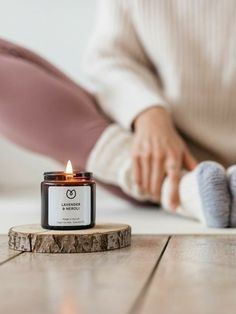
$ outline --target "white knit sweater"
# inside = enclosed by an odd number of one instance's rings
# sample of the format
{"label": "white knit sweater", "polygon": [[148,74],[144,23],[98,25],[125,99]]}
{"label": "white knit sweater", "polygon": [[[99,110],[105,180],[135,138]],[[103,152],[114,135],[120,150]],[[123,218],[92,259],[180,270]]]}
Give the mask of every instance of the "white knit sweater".
{"label": "white knit sweater", "polygon": [[204,146],[210,151],[215,153],[232,163],[236,162],[236,0],[100,0],[97,20],[94,34],[86,56],[86,70],[96,86],[96,95],[102,108],[106,114],[129,130],[133,119],[141,112],[151,106],[155,105],[168,106],[177,127],[192,140]]}

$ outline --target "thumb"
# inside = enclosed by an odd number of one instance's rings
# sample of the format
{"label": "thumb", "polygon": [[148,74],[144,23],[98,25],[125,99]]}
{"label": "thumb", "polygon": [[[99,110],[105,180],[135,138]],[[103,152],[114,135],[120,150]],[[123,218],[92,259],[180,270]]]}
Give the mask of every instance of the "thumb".
{"label": "thumb", "polygon": [[191,171],[192,170],[196,167],[198,163],[197,161],[189,151],[187,148],[186,148],[184,152],[183,161],[183,163],[186,169]]}

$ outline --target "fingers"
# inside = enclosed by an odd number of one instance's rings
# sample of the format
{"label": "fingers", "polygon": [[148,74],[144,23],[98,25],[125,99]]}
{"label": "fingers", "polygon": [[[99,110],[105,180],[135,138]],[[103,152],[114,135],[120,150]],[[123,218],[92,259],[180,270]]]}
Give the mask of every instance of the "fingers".
{"label": "fingers", "polygon": [[165,175],[164,162],[164,157],[155,154],[154,158],[151,153],[147,152],[146,153],[142,152],[142,153],[133,155],[133,168],[135,181],[143,192],[149,193],[155,201],[160,202],[161,189],[162,185]]}
{"label": "fingers", "polygon": [[170,185],[170,198],[169,200],[170,206],[173,210],[174,209],[178,206],[180,202],[179,191],[179,185],[181,174],[181,170],[182,162],[181,158],[178,157],[178,158],[169,157],[167,160],[166,165],[166,172],[169,179]]}
{"label": "fingers", "polygon": [[140,188],[142,184],[141,166],[141,162],[140,157],[138,154],[134,154],[133,157],[133,167],[134,179],[136,183]]}
{"label": "fingers", "polygon": [[176,157],[170,156],[167,160],[166,167],[166,171],[168,178],[169,176],[170,184],[170,200],[169,200],[171,209],[175,209],[180,203],[179,188],[179,186],[181,175],[181,170],[184,165],[186,169],[191,171],[196,167],[197,163],[196,159],[193,156],[185,146],[184,152],[183,150],[183,155],[179,157],[175,156]]}
{"label": "fingers", "polygon": [[142,179],[141,187],[144,193],[145,192],[149,192],[150,188],[150,183],[151,165],[151,153],[147,152],[145,152],[141,157],[141,181]]}
{"label": "fingers", "polygon": [[163,182],[166,175],[169,177],[170,183],[170,205],[172,209],[176,208],[179,204],[179,194],[178,190],[181,173],[182,158],[176,156],[174,157],[170,154],[166,156],[159,151],[152,153],[147,149],[133,155],[133,167],[135,180],[143,193],[149,193],[152,197],[155,202],[160,202],[161,196],[161,191]]}
{"label": "fingers", "polygon": [[165,176],[164,161],[164,156],[159,155],[161,154],[157,154],[152,158],[151,175],[151,183],[150,192],[152,196],[154,201],[159,202],[160,202],[161,196],[161,190],[163,182]]}
{"label": "fingers", "polygon": [[150,191],[150,187],[151,183],[150,184],[151,168],[151,159],[152,161],[151,145],[150,143],[147,139],[140,144],[138,141],[138,143],[134,143],[133,154],[133,165],[134,175],[135,181],[138,185],[142,192],[148,193]]}
{"label": "fingers", "polygon": [[[150,193],[154,201],[160,202],[161,196],[161,191],[163,183],[165,176],[168,176],[170,187],[169,202],[171,209],[175,209],[179,205],[180,201],[179,192],[179,185],[181,176],[181,172],[183,160],[181,154],[175,156],[171,153],[167,154],[167,156],[163,156],[159,153],[154,155],[148,152],[144,153],[135,155],[133,164],[134,166],[135,180],[138,185],[143,192]],[[192,166],[196,165],[195,164],[194,159],[192,162]]]}
{"label": "fingers", "polygon": [[186,148],[183,155],[183,163],[186,168],[186,169],[191,171],[196,167],[197,163],[197,161],[189,151],[187,148]]}

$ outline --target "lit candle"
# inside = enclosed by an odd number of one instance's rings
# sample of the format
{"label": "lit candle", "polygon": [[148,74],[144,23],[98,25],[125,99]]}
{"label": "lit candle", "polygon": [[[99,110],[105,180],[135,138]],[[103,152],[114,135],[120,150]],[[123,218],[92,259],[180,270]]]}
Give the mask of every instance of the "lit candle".
{"label": "lit candle", "polygon": [[92,228],[95,224],[95,194],[96,186],[91,172],[85,172],[73,171],[72,163],[68,160],[66,171],[46,172],[44,174],[44,180],[41,184],[41,224],[43,228],[49,229],[68,230]]}
{"label": "lit candle", "polygon": [[66,179],[69,180],[73,178],[73,169],[72,164],[70,160],[68,160],[66,168]]}

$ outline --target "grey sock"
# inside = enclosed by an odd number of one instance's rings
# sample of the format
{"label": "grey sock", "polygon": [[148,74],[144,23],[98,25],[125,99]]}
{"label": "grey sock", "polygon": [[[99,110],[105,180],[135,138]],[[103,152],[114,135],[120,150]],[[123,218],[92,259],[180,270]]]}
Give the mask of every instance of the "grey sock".
{"label": "grey sock", "polygon": [[231,198],[231,204],[230,221],[230,227],[236,227],[236,166],[233,166],[228,173],[228,182]]}
{"label": "grey sock", "polygon": [[198,182],[201,201],[204,214],[206,221],[208,227],[219,228],[224,228],[229,226],[230,202],[230,195],[228,190],[227,181],[225,170],[221,165],[215,162],[209,161],[201,162],[196,169],[197,178]]}

